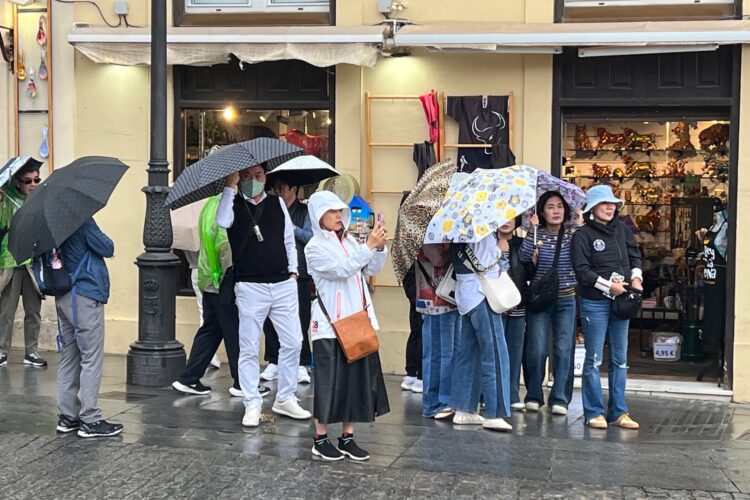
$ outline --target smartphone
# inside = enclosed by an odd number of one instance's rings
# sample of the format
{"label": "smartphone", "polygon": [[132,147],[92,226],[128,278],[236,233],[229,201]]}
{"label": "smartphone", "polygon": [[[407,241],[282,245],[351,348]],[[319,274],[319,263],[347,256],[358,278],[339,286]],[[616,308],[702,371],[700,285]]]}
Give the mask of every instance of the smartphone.
{"label": "smartphone", "polygon": [[381,227],[385,226],[385,220],[384,213],[381,211],[376,213],[376,224],[381,226]]}

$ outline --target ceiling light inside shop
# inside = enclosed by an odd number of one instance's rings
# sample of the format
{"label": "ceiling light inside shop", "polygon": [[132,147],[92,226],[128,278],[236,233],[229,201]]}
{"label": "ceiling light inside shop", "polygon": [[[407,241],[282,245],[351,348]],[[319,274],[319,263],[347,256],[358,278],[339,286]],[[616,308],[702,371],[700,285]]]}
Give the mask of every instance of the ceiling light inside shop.
{"label": "ceiling light inside shop", "polygon": [[223,109],[222,115],[225,121],[231,122],[235,120],[237,116],[237,112],[235,108],[232,106],[228,106]]}
{"label": "ceiling light inside shop", "polygon": [[324,125],[329,126],[332,124],[332,120],[330,118],[326,118],[323,123]]}

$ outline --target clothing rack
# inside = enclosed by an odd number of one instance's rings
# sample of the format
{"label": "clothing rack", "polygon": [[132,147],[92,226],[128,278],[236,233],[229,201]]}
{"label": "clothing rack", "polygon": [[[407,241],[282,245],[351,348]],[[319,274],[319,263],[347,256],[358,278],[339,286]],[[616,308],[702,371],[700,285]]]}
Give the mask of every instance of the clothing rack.
{"label": "clothing rack", "polygon": [[[440,149],[439,158],[445,158],[445,148],[457,149],[460,148],[487,148],[492,145],[476,144],[446,143],[445,136],[445,110],[447,106],[447,98],[441,91],[440,104]],[[508,122],[509,142],[508,146],[512,151],[514,148],[514,112],[513,105],[514,95],[513,90],[504,95],[508,95]]]}

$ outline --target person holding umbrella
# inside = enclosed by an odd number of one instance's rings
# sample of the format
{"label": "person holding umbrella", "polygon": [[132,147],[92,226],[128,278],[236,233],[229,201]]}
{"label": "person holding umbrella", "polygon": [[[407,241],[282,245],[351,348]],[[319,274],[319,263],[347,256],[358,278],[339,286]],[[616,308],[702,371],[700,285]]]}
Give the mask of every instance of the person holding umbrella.
{"label": "person holding umbrella", "polygon": [[[639,424],[630,417],[625,398],[629,321],[613,314],[613,300],[628,291],[628,286],[642,291],[641,253],[632,233],[619,218],[618,213],[625,203],[614,196],[610,186],[598,184],[587,191],[587,204],[584,210],[585,225],[576,232],[572,242],[572,256],[581,296],[581,321],[584,332],[586,353],[583,370],[582,393],[585,423],[591,428],[606,429],[609,424],[627,429],[639,429]],[[609,347],[608,400],[606,418],[599,373],[605,340]]]}
{"label": "person holding umbrella", "polygon": [[[312,280],[308,273],[304,253],[304,248],[313,235],[312,227],[308,213],[308,207],[299,201],[299,185],[296,185],[286,177],[277,177],[274,187],[275,194],[284,201],[293,224],[299,274],[297,280],[300,325],[303,335],[297,375],[298,383],[310,383],[311,379],[307,369],[311,362],[311,354],[308,335],[310,322]],[[271,321],[267,319],[264,325],[265,343],[266,341],[264,358],[269,364],[259,377],[264,380],[270,381],[278,379],[279,337]]]}
{"label": "person holding umbrella", "polygon": [[18,261],[34,257],[35,276],[42,292],[54,296],[59,326],[58,343],[60,354],[57,376],[57,394],[59,413],[57,429],[61,433],[77,432],[79,437],[85,438],[114,436],[122,432],[123,426],[103,419],[101,410],[97,405],[104,358],[104,307],[109,297],[109,275],[104,259],[114,256],[114,243],[98,227],[92,216],[106,204],[114,189],[128,167],[117,159],[102,157],[84,157],[63,168],[56,170],[38,189],[17,212],[12,222],[9,237],[9,250]]}
{"label": "person holding umbrella", "polygon": [[240,333],[240,352],[238,366],[240,384],[244,393],[245,412],[241,425],[256,428],[260,423],[262,400],[257,388],[260,374],[258,361],[260,336],[265,319],[269,317],[279,335],[279,378],[277,394],[272,410],[278,414],[301,420],[310,419],[311,413],[300,406],[295,396],[297,385],[297,373],[302,341],[302,334],[299,321],[299,307],[297,287],[298,266],[293,224],[282,198],[265,193],[267,163],[250,166],[227,176],[216,217],[217,226],[227,229],[234,271],[236,302],[239,311]]}
{"label": "person holding umbrella", "polygon": [[38,187],[41,181],[39,170],[42,163],[30,157],[18,157],[10,160],[0,171],[0,186],[4,186],[0,191],[0,366],[6,365],[12,338],[15,315],[19,299],[23,300],[24,314],[24,333],[25,351],[24,364],[39,367],[47,366],[47,362],[37,353],[41,319],[41,294],[33,278],[28,261],[17,263],[8,249],[8,233],[12,219],[30,194]]}
{"label": "person holding umbrella", "polygon": [[[573,210],[559,191],[548,191],[539,198],[535,214],[530,218],[533,229],[528,232],[521,249],[521,262],[527,264],[535,260],[536,270],[531,280],[529,303],[527,305],[527,326],[524,358],[526,362],[525,381],[527,392],[525,399],[525,410],[537,412],[544,403],[543,383],[548,352],[548,338],[551,330],[553,342],[552,362],[555,380],[548,400],[554,415],[565,415],[573,393],[576,305],[575,290],[576,280],[571,261],[570,242],[574,231],[565,225],[572,221]],[[534,289],[547,289],[554,286],[558,292],[535,302]]]}

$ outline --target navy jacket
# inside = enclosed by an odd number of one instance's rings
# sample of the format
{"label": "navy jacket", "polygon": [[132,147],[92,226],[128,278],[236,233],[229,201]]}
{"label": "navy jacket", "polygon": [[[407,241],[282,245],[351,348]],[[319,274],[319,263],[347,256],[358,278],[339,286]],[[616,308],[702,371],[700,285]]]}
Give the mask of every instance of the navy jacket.
{"label": "navy jacket", "polygon": [[110,284],[108,271],[105,263],[104,258],[111,258],[114,254],[114,243],[100,229],[92,218],[87,221],[67,239],[60,247],[65,268],[69,274],[73,275],[83,259],[83,263],[75,282],[76,294],[104,303],[108,303]]}

